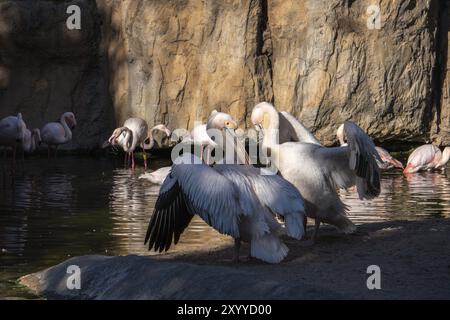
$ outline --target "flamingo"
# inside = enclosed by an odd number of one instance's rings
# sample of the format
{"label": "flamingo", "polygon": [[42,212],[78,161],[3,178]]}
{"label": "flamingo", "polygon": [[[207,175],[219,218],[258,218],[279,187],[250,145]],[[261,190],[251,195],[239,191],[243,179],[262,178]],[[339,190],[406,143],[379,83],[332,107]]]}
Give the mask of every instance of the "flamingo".
{"label": "flamingo", "polygon": [[41,143],[41,137],[40,130],[36,128],[32,131],[28,130],[30,129],[25,129],[24,140],[23,138],[22,147],[23,151],[27,153],[31,153],[34,152]]}
{"label": "flamingo", "polygon": [[[192,129],[190,133],[183,138],[182,143],[192,143],[200,146],[200,159],[206,161],[206,163],[209,163],[209,160],[212,149],[216,147],[217,145],[210,137],[207,132],[207,124],[201,124],[196,126]],[[205,149],[207,154],[206,159],[204,158]],[[217,112],[215,109],[212,113]]]}
{"label": "flamingo", "polygon": [[125,121],[122,127],[115,129],[108,142],[114,146],[117,145],[121,146],[126,153],[125,155],[126,163],[128,159],[131,159],[131,165],[133,171],[135,168],[135,164],[134,151],[139,144],[143,150],[143,154],[145,170],[147,169],[147,157],[145,151],[145,142],[148,137],[148,127],[147,122],[143,119],[135,117],[136,118],[130,118]]}
{"label": "flamingo", "polygon": [[41,135],[42,141],[47,145],[48,149],[48,158],[50,158],[50,151],[53,146],[55,151],[54,155],[56,156],[57,149],[59,145],[66,144],[72,140],[72,131],[77,124],[75,116],[72,112],[66,112],[60,116],[60,122],[51,122],[46,124],[41,130]]}
{"label": "flamingo", "polygon": [[339,197],[337,189],[342,187],[346,189],[356,185],[358,193],[360,199],[371,199],[380,195],[380,172],[375,159],[380,160],[372,140],[355,124],[348,121],[344,123],[344,132],[348,141],[348,146],[329,148],[322,146],[318,141],[300,122],[290,115],[284,118],[289,122],[296,134],[297,142],[291,142],[279,143],[276,136],[280,127],[280,115],[271,103],[263,102],[254,107],[251,117],[252,122],[256,129],[263,132],[262,149],[271,154],[271,159],[283,177],[297,187],[305,201],[306,215],[315,219],[315,231],[311,241],[315,242],[321,222],[331,224],[347,234],[355,231],[356,227],[351,220],[346,217],[348,209]]}
{"label": "flamingo", "polygon": [[170,129],[168,129],[164,124],[160,124],[155,126],[149,131],[149,133],[148,137],[146,140],[144,144],[144,148],[147,150],[152,149],[155,144],[160,148],[164,147],[166,145],[170,144],[170,138],[172,133]]}
{"label": "flamingo", "polygon": [[[212,167],[208,166],[199,157],[185,152],[181,157],[177,158],[161,188],[152,217],[149,223],[145,241],[149,248],[160,252],[169,250],[173,242],[178,243],[181,235],[195,214],[199,215],[205,222],[221,233],[232,236],[235,240],[233,261],[238,261],[241,241],[250,242],[250,256],[271,263],[278,263],[286,257],[288,249],[279,237],[281,226],[276,219],[276,214],[284,216],[287,235],[300,240],[304,233],[303,223],[304,209],[302,197],[296,188],[286,180],[276,175],[267,176],[261,175],[259,170],[249,165],[229,164],[217,164]],[[216,112],[208,120],[207,129],[213,128],[220,131],[224,139],[228,135],[234,136],[234,130],[237,125],[230,115]],[[222,138],[215,142],[225,151],[225,158],[229,159],[228,153],[239,152],[238,146],[235,150],[227,150]]]}
{"label": "flamingo", "polygon": [[426,170],[439,169],[444,170],[446,165],[450,158],[450,147],[446,147],[442,152],[438,147],[432,144],[425,144],[415,149],[410,155],[408,159],[406,168],[403,170],[404,174],[414,173],[422,170]]}
{"label": "flamingo", "polygon": [[13,152],[13,163],[15,163],[16,156],[17,146],[21,144],[24,139],[25,132],[26,128],[25,122],[23,121],[22,114],[20,113],[16,116],[9,116],[0,120],[0,146],[8,148],[12,148]]}
{"label": "flamingo", "polygon": [[[403,169],[403,164],[399,161],[390,155],[388,151],[385,149],[381,147],[375,146],[375,148],[381,160],[376,159],[377,161],[377,165],[378,165],[380,169],[385,170],[393,168],[398,168]],[[337,136],[341,146],[346,146],[347,144],[344,137],[344,125],[342,124],[338,129],[336,134]]]}

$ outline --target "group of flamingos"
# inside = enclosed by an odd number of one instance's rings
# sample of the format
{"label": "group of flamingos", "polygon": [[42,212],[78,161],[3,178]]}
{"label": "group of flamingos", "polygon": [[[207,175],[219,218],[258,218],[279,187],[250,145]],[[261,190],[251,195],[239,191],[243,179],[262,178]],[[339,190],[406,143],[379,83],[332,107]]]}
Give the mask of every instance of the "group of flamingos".
{"label": "group of flamingos", "polygon": [[77,124],[75,116],[72,112],[67,112],[60,116],[59,122],[51,122],[46,124],[40,129],[37,128],[32,130],[28,128],[20,112],[17,116],[9,116],[0,120],[0,147],[2,147],[6,150],[11,149],[13,153],[13,162],[15,163],[16,154],[18,149],[26,153],[32,153],[44,142],[48,148],[48,155],[50,158],[51,149],[55,149],[55,157],[56,155],[56,150],[59,145],[67,143],[72,140],[72,131]]}
{"label": "group of flamingos", "polygon": [[[167,250],[179,241],[181,235],[196,214],[220,233],[232,236],[235,240],[235,250],[233,260],[238,261],[241,240],[250,244],[249,256],[271,263],[278,263],[286,257],[288,249],[279,236],[284,234],[299,240],[304,237],[308,217],[315,221],[315,229],[309,243],[315,243],[321,222],[330,224],[347,234],[353,233],[357,228],[346,215],[348,208],[339,197],[339,189],[355,188],[360,199],[372,199],[380,194],[380,170],[401,167],[406,175],[423,170],[443,170],[450,157],[450,146],[441,151],[436,145],[427,144],[415,149],[409,157],[405,168],[384,149],[375,146],[369,136],[355,123],[347,121],[338,128],[337,137],[340,143],[340,147],[325,147],[301,122],[288,112],[278,112],[272,104],[263,101],[254,107],[251,116],[251,122],[262,138],[261,148],[267,153],[278,174],[270,174],[250,164],[243,145],[236,136],[237,122],[229,114],[213,110],[206,123],[198,126],[181,138],[183,143],[193,143],[201,146],[199,155],[186,152],[173,161],[173,165],[141,176],[161,186],[145,239],[151,249],[161,252]],[[50,150],[71,140],[76,121],[74,114],[69,112],[62,115],[59,122],[48,123],[41,129],[28,130],[21,114],[0,120],[0,146],[12,148],[14,157],[19,146],[25,152],[33,152],[42,141]],[[142,148],[145,168],[147,170],[147,157],[145,151],[160,143],[154,137],[157,133],[170,141],[172,133],[164,124],[149,129],[146,121],[140,118],[129,118],[120,128],[116,128],[104,146],[121,147],[125,152],[125,160],[135,169],[134,153],[137,147]],[[224,151],[224,157],[215,163],[209,163],[211,149],[217,148]],[[231,150],[228,143],[230,136],[233,142]],[[221,138],[210,133],[219,132]]]}

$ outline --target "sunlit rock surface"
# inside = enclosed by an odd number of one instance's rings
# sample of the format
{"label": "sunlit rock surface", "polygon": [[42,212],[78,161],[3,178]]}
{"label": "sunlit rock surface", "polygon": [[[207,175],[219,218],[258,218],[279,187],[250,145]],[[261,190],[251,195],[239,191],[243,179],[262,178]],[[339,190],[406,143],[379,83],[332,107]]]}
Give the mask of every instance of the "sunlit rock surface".
{"label": "sunlit rock surface", "polygon": [[[39,295],[52,299],[319,299],[341,298],[339,294],[317,287],[313,287],[296,282],[292,285],[282,284],[276,280],[256,281],[251,272],[235,270],[226,267],[214,266],[201,266],[179,262],[162,262],[148,257],[128,256],[122,257],[85,256],[74,258],[42,272],[23,277],[20,282]],[[81,270],[81,290],[68,290],[67,285],[68,277],[67,268],[72,265],[78,265]]]}
{"label": "sunlit rock surface", "polygon": [[[348,119],[354,120],[379,142],[402,141],[423,142],[431,139],[442,144],[449,144],[450,118],[448,104],[447,64],[448,48],[448,1],[385,1],[380,4],[381,29],[369,29],[367,9],[374,2],[367,0],[238,0],[216,1],[179,0],[160,1],[130,0],[26,1],[9,0],[0,2],[0,117],[21,111],[31,127],[40,127],[47,121],[56,119],[62,111],[71,110],[77,114],[80,125],[69,148],[89,148],[98,146],[113,127],[131,116],[141,116],[151,124],[164,123],[171,128],[192,128],[196,121],[205,121],[210,111],[216,109],[229,112],[238,119],[243,127],[250,125],[248,115],[254,105],[263,100],[273,101],[279,109],[294,112],[327,144],[334,143],[337,124]],[[82,30],[68,31],[65,22],[68,16],[65,11],[69,3],[78,3],[82,9]]]}

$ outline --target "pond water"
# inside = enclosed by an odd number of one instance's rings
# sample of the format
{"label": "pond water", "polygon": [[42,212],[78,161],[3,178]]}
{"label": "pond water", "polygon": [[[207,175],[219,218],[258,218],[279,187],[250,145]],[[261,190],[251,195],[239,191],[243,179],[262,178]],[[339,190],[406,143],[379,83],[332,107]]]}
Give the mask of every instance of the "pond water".
{"label": "pond water", "polygon": [[[120,161],[107,158],[96,159],[89,157],[63,157],[50,160],[39,158],[27,159],[23,166],[19,166],[13,181],[8,173],[6,160],[0,160],[0,298],[13,296],[32,297],[16,283],[18,277],[54,265],[74,256],[90,254],[117,255],[137,254],[142,255],[154,254],[144,246],[143,240],[159,189],[146,181],[137,179],[143,171],[139,169],[135,172],[125,169]],[[341,192],[343,199],[351,208],[350,216],[357,224],[399,219],[419,219],[429,216],[450,218],[450,173],[427,172],[405,177],[398,171],[383,173],[381,196],[373,201],[359,201],[354,191]],[[199,219],[194,219],[176,247],[170,251],[186,251],[198,249],[206,242],[211,245],[227,243],[229,239],[218,234]],[[151,159],[150,170],[169,165],[169,160],[157,160]]]}

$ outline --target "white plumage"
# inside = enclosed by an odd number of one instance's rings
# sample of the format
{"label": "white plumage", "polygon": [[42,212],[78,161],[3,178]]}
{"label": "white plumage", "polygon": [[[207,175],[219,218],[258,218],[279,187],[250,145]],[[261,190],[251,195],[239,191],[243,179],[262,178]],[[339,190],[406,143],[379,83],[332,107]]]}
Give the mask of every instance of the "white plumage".
{"label": "white plumage", "polygon": [[352,233],[355,229],[355,225],[346,216],[347,208],[340,199],[337,190],[339,188],[348,188],[356,185],[360,199],[370,199],[379,195],[380,191],[380,173],[375,159],[380,160],[372,141],[357,125],[351,122],[346,122],[343,128],[348,141],[348,146],[343,147],[329,148],[322,146],[302,124],[292,116],[286,113],[282,114],[292,127],[295,134],[295,142],[277,141],[277,134],[280,127],[280,115],[270,103],[259,103],[252,111],[252,122],[264,135],[262,147],[270,154],[272,163],[277,167],[282,176],[298,188],[305,201],[306,215],[316,220],[316,231],[313,238],[314,240],[321,222],[330,223],[346,233]]}
{"label": "white plumage", "polygon": [[[270,263],[278,263],[287,255],[288,249],[279,238],[282,228],[276,218],[277,214],[285,217],[287,235],[300,240],[304,233],[303,223],[304,215],[304,206],[302,197],[294,186],[279,176],[275,175],[265,176],[260,174],[260,170],[248,165],[228,164],[218,164],[212,167],[205,164],[197,156],[187,153],[176,160],[162,185],[153,216],[150,221],[145,241],[149,243],[149,249],[153,248],[158,251],[168,250],[173,242],[178,243],[181,234],[188,225],[194,214],[198,215],[208,224],[221,233],[229,235],[235,238],[235,259],[237,259],[241,240],[250,243],[250,255]],[[216,112],[211,115],[207,127],[222,130],[224,135],[233,134],[236,125],[229,115]],[[219,146],[223,148],[222,142],[217,142]]]}
{"label": "white plumage", "polygon": [[65,112],[60,118],[60,122],[54,122],[48,123],[40,130],[42,140],[48,147],[48,155],[50,158],[50,148],[53,147],[55,148],[55,156],[56,154],[56,150],[59,145],[69,143],[72,139],[72,130],[77,124],[75,116],[72,112]]}

